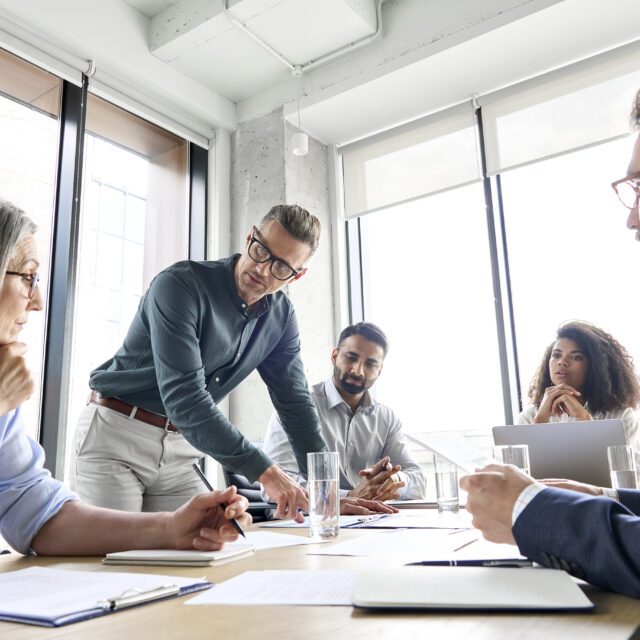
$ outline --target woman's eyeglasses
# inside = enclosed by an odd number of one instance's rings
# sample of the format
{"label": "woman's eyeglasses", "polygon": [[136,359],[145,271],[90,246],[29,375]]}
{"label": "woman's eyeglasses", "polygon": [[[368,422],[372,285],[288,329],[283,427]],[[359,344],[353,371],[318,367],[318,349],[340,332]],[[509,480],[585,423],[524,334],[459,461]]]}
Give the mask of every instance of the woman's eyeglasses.
{"label": "woman's eyeglasses", "polygon": [[38,285],[40,278],[38,273],[26,273],[10,271],[6,271],[5,274],[8,275],[12,275],[21,277],[24,282],[28,285],[28,298],[32,299],[35,293],[36,288]]}
{"label": "woman's eyeglasses", "polygon": [[640,199],[640,170],[620,180],[613,182],[611,186],[613,188],[622,204],[629,209],[634,209],[638,206]]}

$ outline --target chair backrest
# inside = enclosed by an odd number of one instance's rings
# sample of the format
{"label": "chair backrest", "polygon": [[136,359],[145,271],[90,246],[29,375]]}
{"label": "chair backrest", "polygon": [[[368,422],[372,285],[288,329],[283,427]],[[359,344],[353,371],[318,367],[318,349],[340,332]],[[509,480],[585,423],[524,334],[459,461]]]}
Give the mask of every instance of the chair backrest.
{"label": "chair backrest", "polygon": [[226,486],[235,485],[239,494],[247,498],[249,505],[248,511],[252,516],[254,522],[260,522],[268,519],[268,512],[273,510],[273,506],[263,501],[262,499],[260,483],[256,482],[252,483],[243,475],[234,472],[227,467],[223,467],[223,473]]}

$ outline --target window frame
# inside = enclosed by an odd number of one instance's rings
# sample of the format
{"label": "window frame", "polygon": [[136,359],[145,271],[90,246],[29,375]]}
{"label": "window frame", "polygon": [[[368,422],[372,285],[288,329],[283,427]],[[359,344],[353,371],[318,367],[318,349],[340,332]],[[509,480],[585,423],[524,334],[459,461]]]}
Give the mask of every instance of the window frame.
{"label": "window frame", "polygon": [[[62,87],[62,107],[60,117],[60,130],[54,210],[51,267],[44,350],[42,397],[40,417],[39,441],[45,452],[45,466],[57,479],[63,479],[64,472],[68,397],[70,380],[68,375],[71,359],[78,243],[79,239],[79,220],[81,205],[88,78],[85,75],[82,88],[65,80]],[[207,260],[207,196],[208,150],[188,141],[188,217],[189,259]]]}

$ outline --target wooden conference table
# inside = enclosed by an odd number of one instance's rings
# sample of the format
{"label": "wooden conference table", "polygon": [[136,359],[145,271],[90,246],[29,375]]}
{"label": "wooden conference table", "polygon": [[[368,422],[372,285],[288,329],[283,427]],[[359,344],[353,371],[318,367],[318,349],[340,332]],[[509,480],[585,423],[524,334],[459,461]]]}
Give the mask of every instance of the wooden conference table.
{"label": "wooden conference table", "polygon": [[[68,640],[151,640],[172,639],[203,640],[209,638],[220,640],[243,640],[275,637],[281,640],[290,638],[344,640],[383,638],[493,640],[500,638],[539,639],[621,640],[629,638],[640,623],[640,601],[585,586],[587,594],[597,606],[596,612],[579,614],[423,613],[369,613],[346,607],[294,606],[184,606],[188,596],[155,603],[56,629],[0,622],[0,639],[5,640],[63,639]],[[199,577],[204,575],[213,582],[221,582],[248,570],[285,569],[360,569],[371,563],[367,558],[306,555],[311,547],[303,545],[257,552],[251,556],[216,567],[197,568],[147,567],[104,567],[98,558],[28,558],[13,554],[0,557],[0,573],[36,566],[89,571],[130,571]],[[341,530],[341,540],[370,534],[372,530]],[[288,533],[307,534],[304,530],[284,529]]]}

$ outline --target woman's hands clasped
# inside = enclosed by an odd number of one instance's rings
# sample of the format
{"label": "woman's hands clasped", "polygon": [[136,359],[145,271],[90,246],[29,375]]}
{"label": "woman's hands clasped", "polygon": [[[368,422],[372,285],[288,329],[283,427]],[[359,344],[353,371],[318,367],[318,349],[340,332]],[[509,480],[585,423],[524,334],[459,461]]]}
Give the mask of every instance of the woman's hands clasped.
{"label": "woman's hands clasped", "polygon": [[559,417],[563,415],[567,415],[573,417],[577,420],[581,420],[585,421],[592,420],[592,416],[585,408],[580,401],[581,392],[569,385],[563,383],[546,389],[538,410],[534,418],[534,423],[549,423],[552,416]]}

